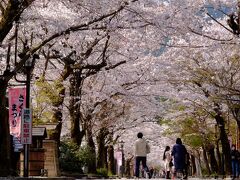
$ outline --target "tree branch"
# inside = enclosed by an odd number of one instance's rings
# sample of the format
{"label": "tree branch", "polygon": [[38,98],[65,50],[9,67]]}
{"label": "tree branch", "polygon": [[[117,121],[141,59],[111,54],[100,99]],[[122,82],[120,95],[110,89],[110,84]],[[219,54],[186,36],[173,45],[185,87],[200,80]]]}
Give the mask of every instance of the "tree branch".
{"label": "tree branch", "polygon": [[[43,41],[43,42],[33,49],[33,51],[37,51],[34,49],[38,49],[46,44],[52,40],[65,34],[69,34],[71,32],[81,31],[84,28],[88,28],[89,30],[89,26],[97,22],[102,21],[102,20],[107,18],[113,16],[123,10],[128,4],[129,3],[125,3],[125,4],[121,6],[116,10],[107,14],[101,16],[92,20],[87,23],[85,23],[78,25],[67,28],[67,29],[53,35],[47,39]],[[138,0],[136,0],[131,1],[134,2]]]}
{"label": "tree branch", "polygon": [[124,61],[121,61],[115,64],[105,68],[107,69],[105,70],[108,70],[116,68],[116,67],[121,65],[122,64],[126,63],[125,59]]}
{"label": "tree branch", "polygon": [[206,13],[209,17],[217,23],[228,31],[232,33],[234,32],[232,30],[228,28],[217,20],[212,16],[208,13]]}
{"label": "tree branch", "polygon": [[6,3],[6,7],[4,10],[2,14],[2,18],[0,20],[0,44],[2,43],[5,38],[12,28],[13,26],[13,22],[18,19],[23,11],[24,10],[35,0],[24,0],[21,4],[17,1],[9,0],[7,4]]}
{"label": "tree branch", "polygon": [[217,41],[230,41],[234,38],[228,39],[217,39],[207,35],[200,33],[196,31],[195,31],[189,27],[188,28],[190,31],[191,32],[200,36],[205,37],[212,40]]}
{"label": "tree branch", "polygon": [[[129,5],[129,4],[130,3],[126,2],[117,9],[116,10],[109,13],[96,18],[92,20],[87,23],[85,23],[78,25],[70,27],[58,33],[54,34],[40,43],[40,44],[35,47],[34,47],[27,51],[25,56],[22,59],[16,66],[12,73],[8,76],[4,78],[6,78],[6,80],[10,80],[22,67],[26,61],[26,60],[30,58],[31,55],[38,51],[41,47],[45,45],[54,39],[59,37],[65,34],[69,34],[71,32],[81,31],[83,27],[84,28],[89,28],[89,26],[93,24],[103,20],[112,16],[118,13],[124,9],[125,7]],[[3,37],[1,34],[2,32],[3,34],[3,25],[1,20],[0,24],[0,42],[2,42],[5,37],[12,27],[12,23],[9,25],[11,26],[7,28],[7,32],[5,32],[5,36]],[[137,0],[133,0],[129,2],[135,2],[139,0]],[[12,22],[14,19],[13,17],[10,22]],[[32,3],[33,0],[31,0]],[[16,11],[17,10],[13,11],[16,12]],[[13,14],[14,16],[14,13]],[[5,31],[5,28],[4,29]]]}

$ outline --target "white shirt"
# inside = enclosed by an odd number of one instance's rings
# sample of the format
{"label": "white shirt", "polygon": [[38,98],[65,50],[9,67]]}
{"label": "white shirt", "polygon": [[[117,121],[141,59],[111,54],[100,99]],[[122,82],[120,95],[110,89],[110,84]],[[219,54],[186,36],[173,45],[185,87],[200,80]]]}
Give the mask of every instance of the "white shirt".
{"label": "white shirt", "polygon": [[150,148],[148,144],[145,139],[139,138],[135,141],[135,156],[137,156],[146,157],[149,152],[150,154]]}

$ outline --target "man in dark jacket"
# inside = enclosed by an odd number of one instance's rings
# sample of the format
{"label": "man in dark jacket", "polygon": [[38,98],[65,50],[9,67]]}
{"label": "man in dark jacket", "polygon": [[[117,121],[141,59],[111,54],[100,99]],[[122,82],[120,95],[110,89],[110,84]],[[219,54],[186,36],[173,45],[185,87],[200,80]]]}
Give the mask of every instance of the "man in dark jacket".
{"label": "man in dark jacket", "polygon": [[176,143],[173,147],[172,150],[172,154],[174,161],[174,166],[175,170],[174,175],[175,177],[177,173],[182,173],[184,177],[184,179],[187,179],[186,165],[187,151],[180,138],[178,138],[176,139]]}

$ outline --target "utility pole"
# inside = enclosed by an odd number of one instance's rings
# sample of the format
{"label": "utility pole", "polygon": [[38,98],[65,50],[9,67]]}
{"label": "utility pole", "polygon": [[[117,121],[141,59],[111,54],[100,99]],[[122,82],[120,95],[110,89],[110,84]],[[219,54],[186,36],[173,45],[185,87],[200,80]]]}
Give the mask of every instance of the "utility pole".
{"label": "utility pole", "polygon": [[[32,62],[31,60],[28,60],[25,65],[26,71],[26,77],[27,75],[26,80],[26,109],[29,109],[30,107],[30,88],[31,76],[31,72],[33,67]],[[23,176],[25,177],[28,177],[29,175],[29,144],[24,144],[24,172]]]}

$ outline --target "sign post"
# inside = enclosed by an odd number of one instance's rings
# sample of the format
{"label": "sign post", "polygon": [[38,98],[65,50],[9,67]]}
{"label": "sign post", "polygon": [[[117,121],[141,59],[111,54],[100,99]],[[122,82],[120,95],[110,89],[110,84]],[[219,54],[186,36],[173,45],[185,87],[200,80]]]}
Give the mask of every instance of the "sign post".
{"label": "sign post", "polygon": [[32,113],[30,109],[28,108],[24,108],[26,109],[23,109],[22,115],[21,132],[21,143],[25,145],[26,144],[31,144],[32,142]]}
{"label": "sign post", "polygon": [[29,157],[29,144],[33,143],[32,142],[32,113],[30,109],[28,108],[24,108],[26,109],[23,109],[22,115],[21,132],[21,142],[24,146],[24,177],[28,177],[28,173]]}

